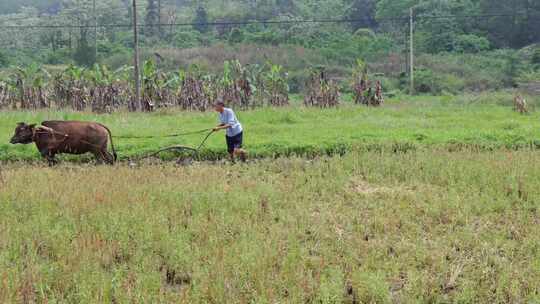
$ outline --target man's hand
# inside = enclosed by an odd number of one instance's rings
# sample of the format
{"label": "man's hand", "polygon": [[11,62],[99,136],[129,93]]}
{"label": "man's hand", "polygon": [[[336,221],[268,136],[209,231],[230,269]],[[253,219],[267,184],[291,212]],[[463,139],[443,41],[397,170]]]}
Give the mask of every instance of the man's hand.
{"label": "man's hand", "polygon": [[223,124],[218,126],[212,129],[214,130],[212,131],[216,132],[221,130],[230,128],[230,125],[226,124]]}

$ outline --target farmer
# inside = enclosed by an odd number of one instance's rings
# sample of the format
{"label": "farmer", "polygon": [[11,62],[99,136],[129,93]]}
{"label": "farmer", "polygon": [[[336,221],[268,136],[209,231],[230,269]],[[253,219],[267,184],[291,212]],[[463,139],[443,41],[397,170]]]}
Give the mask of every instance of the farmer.
{"label": "farmer", "polygon": [[231,161],[234,161],[235,156],[238,156],[242,161],[246,161],[247,152],[242,149],[243,139],[243,129],[241,124],[238,120],[233,110],[229,108],[226,108],[223,102],[217,102],[215,105],[215,109],[219,114],[220,124],[212,130],[217,131],[226,129],[226,140],[229,156],[230,154]]}

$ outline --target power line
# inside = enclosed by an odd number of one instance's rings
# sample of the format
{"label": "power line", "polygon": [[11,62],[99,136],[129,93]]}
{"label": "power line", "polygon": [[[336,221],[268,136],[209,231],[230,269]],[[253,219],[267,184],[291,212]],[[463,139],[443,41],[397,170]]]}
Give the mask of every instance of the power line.
{"label": "power line", "polygon": [[[137,27],[145,27],[174,26],[178,27],[189,26],[223,26],[246,25],[250,25],[259,24],[263,25],[274,24],[306,24],[313,23],[311,24],[320,23],[356,23],[365,21],[365,19],[322,19],[320,20],[287,20],[273,21],[257,20],[251,21],[229,22],[225,22],[191,23],[178,23],[144,24],[138,24]],[[7,29],[32,28],[36,29],[45,28],[92,28],[97,27],[94,25],[8,25],[1,28]],[[110,24],[108,25],[98,25],[99,28],[131,28],[133,24]],[[405,20],[402,18],[387,18],[386,21],[395,20]]]}
{"label": "power line", "polygon": [[[297,20],[257,20],[232,22],[228,21],[218,22],[196,23],[191,22],[181,23],[140,24],[136,26],[141,28],[148,27],[176,27],[199,26],[230,26],[253,25],[259,24],[259,25],[294,24],[315,24],[320,23],[327,24],[332,23],[336,24],[347,23],[356,23],[365,22],[365,18],[360,19],[331,19]],[[133,24],[121,24],[95,25],[75,25],[65,24],[63,25],[11,25],[1,26],[5,29],[54,29],[71,28],[75,29],[86,28],[131,28]],[[525,14],[483,14],[481,15],[453,15],[431,16],[414,16],[415,20],[430,19],[471,19],[497,17],[510,17],[525,16]],[[380,18],[376,21],[379,23],[400,21],[404,22],[408,20],[408,17],[390,17],[386,18]]]}
{"label": "power line", "polygon": [[483,18],[498,17],[508,17],[527,16],[525,15],[527,14],[524,13],[520,14],[490,14],[468,15],[427,15],[415,16],[415,19],[462,19],[460,18],[469,19]]}

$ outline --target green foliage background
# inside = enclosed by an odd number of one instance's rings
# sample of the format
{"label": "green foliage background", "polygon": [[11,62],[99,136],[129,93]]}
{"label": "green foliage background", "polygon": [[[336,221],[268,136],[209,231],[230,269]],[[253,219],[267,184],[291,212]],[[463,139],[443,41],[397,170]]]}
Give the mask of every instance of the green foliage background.
{"label": "green foliage background", "polygon": [[[405,86],[399,86],[400,74],[407,71],[408,33],[408,20],[409,8],[414,7],[416,21],[415,34],[419,79],[427,80],[419,90],[433,94],[475,91],[515,86],[521,76],[537,74],[540,33],[540,2],[523,0],[504,1],[500,0],[342,0],[321,1],[277,0],[228,1],[144,0],[139,9],[139,21],[147,25],[141,29],[140,41],[144,60],[160,55],[160,68],[175,70],[197,64],[201,69],[211,70],[226,60],[238,59],[244,64],[265,62],[269,56],[291,73],[290,84],[293,91],[299,91],[311,67],[324,66],[333,78],[342,79],[350,75],[350,70],[358,58],[367,61],[370,72],[382,74],[391,81],[390,90],[406,90]],[[98,25],[125,25],[125,27],[99,27],[97,38],[92,27],[94,23],[92,1],[76,0],[62,1],[48,0],[4,0],[0,5],[0,24],[22,27],[0,31],[0,68],[12,65],[28,65],[32,63],[59,65],[72,63],[90,66],[96,61],[115,67],[131,63],[133,43],[130,27],[132,13],[129,0],[96,0],[96,14]],[[340,23],[241,24],[250,21],[293,21],[323,19],[347,19],[355,21]],[[199,23],[194,26],[167,26],[173,23]],[[42,26],[72,25],[72,28],[47,28]],[[438,18],[451,15],[468,16],[461,18]],[[217,22],[215,26],[201,25],[207,22]],[[240,24],[227,25],[222,22],[235,22]],[[473,62],[484,62],[480,68]],[[98,53],[94,53],[96,38]],[[532,48],[532,52],[520,51]]]}

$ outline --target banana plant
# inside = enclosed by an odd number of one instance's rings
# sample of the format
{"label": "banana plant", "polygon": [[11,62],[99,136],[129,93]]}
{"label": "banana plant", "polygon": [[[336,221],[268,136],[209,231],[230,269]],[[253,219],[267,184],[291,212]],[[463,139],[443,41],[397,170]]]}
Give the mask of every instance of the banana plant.
{"label": "banana plant", "polygon": [[283,72],[283,67],[280,65],[272,64],[270,61],[266,64],[269,68],[269,70],[263,74],[264,84],[268,100],[268,105],[273,106],[283,106],[289,104],[289,96],[288,74]]}
{"label": "banana plant", "polygon": [[157,66],[153,60],[148,60],[144,62],[142,73],[142,78],[143,84],[142,88],[144,107],[146,111],[152,111],[157,101],[159,106],[164,106],[166,101],[169,94],[168,90],[166,88],[167,80],[165,74],[158,70]]}
{"label": "banana plant", "polygon": [[246,76],[249,81],[253,97],[253,102],[252,106],[254,107],[263,106],[265,97],[264,78],[264,73],[266,66],[258,64],[254,64],[246,66]]}
{"label": "banana plant", "polygon": [[53,82],[53,88],[54,96],[57,106],[62,108],[70,106],[75,110],[80,110],[84,109],[85,104],[84,100],[85,88],[83,77],[85,69],[72,64],[62,71],[62,72],[55,75]]}
{"label": "banana plant", "polygon": [[85,70],[85,68],[76,66],[72,64],[70,64],[64,71],[62,74],[69,80],[78,82],[82,81]]}
{"label": "banana plant", "polygon": [[304,99],[304,105],[309,106],[315,106],[324,108],[329,107],[334,107],[339,105],[339,96],[340,98],[339,86],[333,80],[329,80],[325,72],[324,67],[320,67],[312,69],[310,77],[306,85],[307,87],[307,92]]}
{"label": "banana plant", "polygon": [[223,71],[223,75],[221,79],[221,84],[223,87],[227,87],[232,85],[233,84],[232,75],[232,71],[231,64],[229,61],[225,61],[224,64]]}
{"label": "banana plant", "polygon": [[353,91],[355,102],[357,104],[365,104],[366,100],[366,94],[368,90],[369,85],[368,80],[367,66],[362,59],[357,59],[356,64],[353,68],[351,80],[351,87]]}
{"label": "banana plant", "polygon": [[42,67],[34,63],[28,66],[15,68],[12,75],[12,79],[17,89],[21,108],[27,109],[28,108],[44,108],[49,106],[47,99],[48,95],[46,89],[47,80],[50,78],[50,74]]}
{"label": "banana plant", "polygon": [[90,99],[89,102],[93,112],[102,113],[111,111],[115,103],[115,100],[118,92],[114,84],[114,75],[105,65],[94,64],[91,68],[85,71],[84,76],[85,80],[88,82]]}
{"label": "banana plant", "polygon": [[179,69],[178,71],[167,74],[165,78],[166,80],[164,84],[164,87],[176,93],[178,93],[181,89],[184,82],[186,78],[186,73],[183,69]]}
{"label": "banana plant", "polygon": [[12,96],[13,88],[11,85],[8,77],[0,74],[0,108],[2,108],[6,107],[10,104],[12,103]]}

